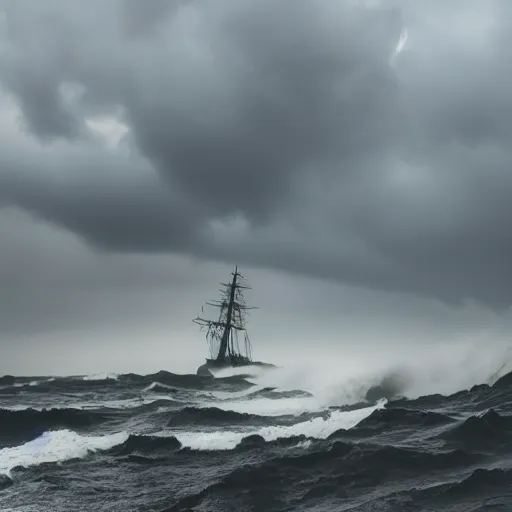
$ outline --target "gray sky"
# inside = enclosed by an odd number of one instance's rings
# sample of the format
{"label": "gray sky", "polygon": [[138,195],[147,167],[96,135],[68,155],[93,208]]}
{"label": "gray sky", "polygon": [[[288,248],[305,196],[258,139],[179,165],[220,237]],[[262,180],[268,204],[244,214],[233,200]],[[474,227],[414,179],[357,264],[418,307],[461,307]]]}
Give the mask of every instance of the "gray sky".
{"label": "gray sky", "polygon": [[408,0],[360,2],[353,0],[168,0],[138,1],[0,0],[0,341],[4,346],[0,374],[118,370],[150,371],[161,366],[190,372],[206,354],[203,339],[190,322],[204,300],[215,297],[217,285],[238,262],[255,288],[251,297],[263,309],[254,315],[252,335],[258,357],[279,359],[291,346],[299,359],[321,354],[388,354],[388,358],[455,343],[468,347],[476,338],[503,346],[510,331],[512,232],[507,224],[512,217],[512,94],[512,70],[507,52],[512,43],[512,9],[509,0]]}

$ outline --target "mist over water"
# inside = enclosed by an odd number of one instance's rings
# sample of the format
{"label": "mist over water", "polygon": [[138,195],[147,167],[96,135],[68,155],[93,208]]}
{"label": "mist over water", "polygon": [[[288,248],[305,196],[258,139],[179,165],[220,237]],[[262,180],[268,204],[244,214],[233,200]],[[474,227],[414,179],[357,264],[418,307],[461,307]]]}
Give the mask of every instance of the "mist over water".
{"label": "mist over water", "polygon": [[241,370],[234,369],[216,373],[217,376],[227,376],[239,373],[250,373],[249,380],[258,386],[275,387],[281,390],[303,389],[313,394],[319,406],[351,404],[363,400],[371,387],[380,387],[382,398],[405,396],[412,398],[435,393],[448,394],[482,383],[491,383],[512,369],[512,351],[506,340],[492,340],[488,336],[479,336],[472,340],[455,340],[451,342],[416,346],[412,343],[408,346],[390,346],[388,351],[385,345],[376,346],[374,351],[367,349],[358,354],[356,349],[349,347],[347,351],[337,350],[331,353],[300,357],[290,356],[282,366],[272,370],[264,370],[257,367]]}

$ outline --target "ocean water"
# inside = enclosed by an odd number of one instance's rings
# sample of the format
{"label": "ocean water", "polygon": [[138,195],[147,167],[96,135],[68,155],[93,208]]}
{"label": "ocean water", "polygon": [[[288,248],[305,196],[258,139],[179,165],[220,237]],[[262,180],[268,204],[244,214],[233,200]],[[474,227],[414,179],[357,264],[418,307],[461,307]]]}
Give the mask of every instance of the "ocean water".
{"label": "ocean water", "polygon": [[385,387],[368,389],[357,399],[320,396],[311,390],[268,386],[265,376],[248,374],[209,378],[165,372],[142,376],[134,374],[63,377],[0,378],[0,510],[4,512],[135,511],[496,511],[512,511],[512,374],[505,375],[491,386],[481,385],[446,396],[438,394],[411,399],[396,397]]}

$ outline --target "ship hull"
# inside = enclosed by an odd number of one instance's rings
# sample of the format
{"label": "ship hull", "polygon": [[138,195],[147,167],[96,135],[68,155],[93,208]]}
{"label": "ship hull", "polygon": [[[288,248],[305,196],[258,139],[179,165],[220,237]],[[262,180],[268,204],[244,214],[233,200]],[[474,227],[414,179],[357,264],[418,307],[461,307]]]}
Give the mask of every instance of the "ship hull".
{"label": "ship hull", "polygon": [[212,359],[206,359],[206,363],[200,366],[197,370],[197,375],[202,376],[214,376],[213,372],[223,370],[223,369],[245,367],[252,366],[268,368],[276,368],[276,366],[270,363],[266,363],[257,361],[252,361],[247,358],[241,356],[235,359],[228,359],[222,362]]}

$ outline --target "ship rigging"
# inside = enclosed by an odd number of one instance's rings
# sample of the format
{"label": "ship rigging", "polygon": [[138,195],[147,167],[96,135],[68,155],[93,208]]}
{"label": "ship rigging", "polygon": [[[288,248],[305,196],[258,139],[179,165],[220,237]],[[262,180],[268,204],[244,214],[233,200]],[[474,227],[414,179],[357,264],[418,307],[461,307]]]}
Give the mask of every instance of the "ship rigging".
{"label": "ship rigging", "polygon": [[250,288],[236,266],[230,283],[221,283],[222,287],[220,300],[213,301],[205,303],[210,306],[218,308],[220,312],[217,320],[211,320],[201,317],[196,317],[193,321],[206,330],[206,337],[209,347],[210,357],[207,362],[216,366],[224,366],[228,365],[237,366],[250,364],[252,360],[252,348],[246,327],[246,321],[247,311],[259,308],[246,306],[242,291]]}

